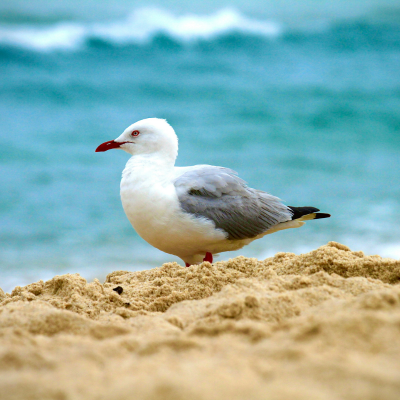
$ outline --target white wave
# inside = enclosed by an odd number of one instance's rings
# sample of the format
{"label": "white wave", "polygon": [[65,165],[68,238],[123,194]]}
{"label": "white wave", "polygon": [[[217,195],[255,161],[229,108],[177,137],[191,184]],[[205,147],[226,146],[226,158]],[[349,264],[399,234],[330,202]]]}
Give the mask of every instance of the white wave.
{"label": "white wave", "polygon": [[232,9],[224,9],[210,15],[199,15],[195,14],[175,15],[165,10],[150,8],[142,8],[135,11],[124,20],[105,23],[80,23],[64,22],[46,26],[18,25],[20,26],[6,25],[0,26],[0,44],[27,48],[42,51],[78,49],[84,45],[85,41],[91,38],[97,38],[117,44],[136,43],[144,43],[156,35],[162,33],[181,41],[190,41],[202,39],[210,39],[219,35],[235,31],[273,37],[281,34],[281,27],[274,22],[251,19]]}
{"label": "white wave", "polygon": [[386,245],[383,245],[380,250],[378,254],[384,257],[394,258],[395,259],[400,260],[400,245],[398,244],[390,244]]}
{"label": "white wave", "polygon": [[88,33],[88,30],[82,25],[71,23],[61,23],[48,27],[34,27],[30,26],[16,27],[0,27],[0,44],[3,44],[43,51],[58,49],[75,49],[83,44]]}
{"label": "white wave", "polygon": [[370,238],[366,238],[346,237],[348,238],[343,240],[340,242],[350,247],[352,251],[363,251],[367,255],[378,255],[382,257],[387,258],[400,259],[400,245],[394,242],[388,243],[377,240]]}

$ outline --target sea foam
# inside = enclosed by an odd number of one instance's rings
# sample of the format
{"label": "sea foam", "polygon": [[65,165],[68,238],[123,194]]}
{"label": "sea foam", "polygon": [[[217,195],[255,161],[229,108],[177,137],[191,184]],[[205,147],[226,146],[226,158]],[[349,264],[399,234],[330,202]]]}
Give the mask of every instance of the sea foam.
{"label": "sea foam", "polygon": [[210,39],[233,31],[269,37],[274,37],[280,34],[282,30],[281,26],[275,22],[251,19],[232,9],[224,9],[209,15],[188,14],[179,16],[165,10],[152,8],[142,8],[134,11],[124,20],[100,23],[64,22],[51,25],[6,25],[0,26],[0,44],[16,47],[21,47],[39,51],[50,51],[60,49],[66,50],[78,49],[84,45],[87,40],[98,39],[115,44],[143,43],[148,41],[158,34],[164,34],[176,40],[185,42],[203,39]]}

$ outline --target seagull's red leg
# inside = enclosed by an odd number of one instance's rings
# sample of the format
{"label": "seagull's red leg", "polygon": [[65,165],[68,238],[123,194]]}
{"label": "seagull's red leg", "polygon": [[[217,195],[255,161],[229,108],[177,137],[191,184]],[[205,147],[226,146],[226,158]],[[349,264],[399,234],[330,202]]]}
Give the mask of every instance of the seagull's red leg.
{"label": "seagull's red leg", "polygon": [[212,263],[213,261],[213,257],[211,253],[207,252],[205,258],[202,260],[205,261]]}
{"label": "seagull's red leg", "polygon": [[189,263],[185,263],[186,268],[187,267],[190,267],[190,264]]}

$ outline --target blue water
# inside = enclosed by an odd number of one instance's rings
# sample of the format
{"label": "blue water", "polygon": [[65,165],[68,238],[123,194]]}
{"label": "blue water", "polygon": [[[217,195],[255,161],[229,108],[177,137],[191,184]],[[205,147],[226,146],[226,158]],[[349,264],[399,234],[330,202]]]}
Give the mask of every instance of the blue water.
{"label": "blue water", "polygon": [[71,5],[69,12],[46,15],[44,8],[0,10],[0,155],[1,159],[0,236],[0,286],[8,291],[14,285],[52,277],[55,273],[78,272],[88,279],[99,278],[116,269],[132,270],[152,267],[168,261],[182,261],[151,247],[136,234],[124,215],[119,197],[120,176],[128,155],[117,150],[99,154],[93,151],[102,142],[116,138],[129,125],[139,119],[150,117],[167,118],[181,139],[178,165],[209,164],[231,167],[252,186],[269,192],[296,206],[314,206],[332,214],[332,218],[308,223],[301,229],[280,232],[253,243],[242,251],[222,254],[220,260],[241,254],[262,258],[280,251],[305,252],[334,239],[366,253],[400,258],[400,22],[398,9],[382,8],[381,12],[361,12],[329,19],[330,8],[325,9],[324,17],[268,19],[265,6],[253,1],[251,13],[240,9],[188,10],[130,8],[129,14],[117,18],[110,2],[108,15],[79,14],[79,5]]}

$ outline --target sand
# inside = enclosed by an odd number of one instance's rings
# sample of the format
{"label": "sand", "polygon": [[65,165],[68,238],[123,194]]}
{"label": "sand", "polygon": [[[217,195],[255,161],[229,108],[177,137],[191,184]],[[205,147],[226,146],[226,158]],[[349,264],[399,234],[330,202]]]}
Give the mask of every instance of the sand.
{"label": "sand", "polygon": [[400,399],[400,261],[353,252],[344,245],[332,242],[302,256],[284,252],[262,261],[240,257],[227,261],[184,268],[173,262],[154,269],[137,272],[116,271],[108,275],[104,285],[96,280],[90,284],[78,274],[57,276],[46,282],[40,281],[24,287],[16,287],[10,295],[0,291],[0,399],[147,399],[186,400],[213,399]]}

